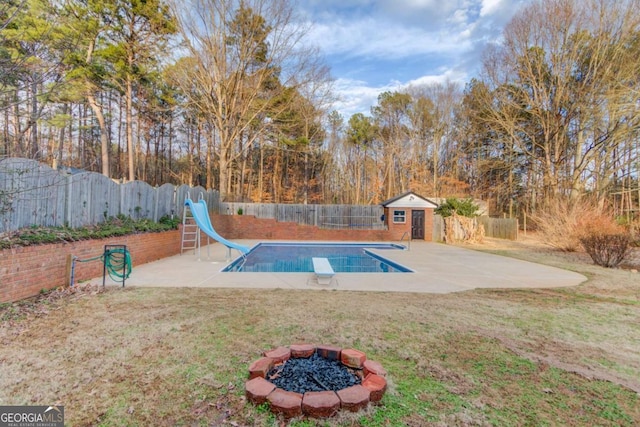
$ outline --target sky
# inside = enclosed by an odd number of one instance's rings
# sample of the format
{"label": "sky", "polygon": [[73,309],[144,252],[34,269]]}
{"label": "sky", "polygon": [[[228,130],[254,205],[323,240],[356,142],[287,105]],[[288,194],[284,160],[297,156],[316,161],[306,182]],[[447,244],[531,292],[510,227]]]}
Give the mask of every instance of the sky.
{"label": "sky", "polygon": [[407,86],[449,81],[459,83],[462,87],[480,72],[482,52],[488,44],[500,42],[503,29],[516,11],[533,0],[296,0],[299,10],[312,24],[308,40],[320,48],[334,78],[334,90],[338,98],[331,108],[341,112],[346,122],[351,115],[359,112],[369,116],[379,94],[386,91],[401,90]]}

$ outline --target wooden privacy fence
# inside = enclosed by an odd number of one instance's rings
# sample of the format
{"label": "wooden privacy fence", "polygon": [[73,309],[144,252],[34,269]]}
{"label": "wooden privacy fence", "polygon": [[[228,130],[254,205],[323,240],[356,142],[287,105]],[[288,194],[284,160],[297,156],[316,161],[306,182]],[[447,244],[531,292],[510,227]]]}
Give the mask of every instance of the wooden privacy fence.
{"label": "wooden privacy fence", "polygon": [[[487,216],[480,216],[475,218],[476,224],[479,225],[483,225],[486,237],[498,238],[514,240],[517,240],[518,230],[518,219],[502,218],[494,218]],[[444,219],[439,215],[434,215],[433,228],[433,241],[443,241],[445,236]],[[453,236],[460,236],[464,234],[462,230],[453,230]]]}
{"label": "wooden privacy fence", "polygon": [[518,234],[518,219],[514,218],[494,218],[486,216],[477,217],[478,224],[483,224],[485,231],[485,236],[513,240],[517,240]]}
{"label": "wooden privacy fence", "polygon": [[247,215],[327,228],[386,229],[382,220],[383,208],[379,206],[236,203],[220,203],[218,191],[185,185],[177,186],[170,184],[154,187],[140,181],[119,183],[100,174],[91,172],[72,174],[57,171],[34,160],[10,158],[0,160],[0,233],[30,226],[68,226],[74,228],[96,224],[114,216],[123,215],[136,219],[148,218],[156,221],[165,216],[182,216],[185,198],[189,196],[194,201],[204,199],[212,212],[237,216],[240,208]]}
{"label": "wooden privacy fence", "polygon": [[235,203],[220,202],[217,213],[230,215],[237,214],[251,215],[261,218],[275,219],[280,222],[294,222],[305,225],[311,225],[329,229],[364,229],[377,230],[386,229],[386,226],[382,220],[383,210],[382,206],[376,205],[372,206],[358,205],[320,205],[286,204]]}
{"label": "wooden privacy fence", "polygon": [[12,158],[0,160],[0,233],[30,226],[68,226],[74,228],[97,224],[110,217],[122,215],[137,219],[145,218],[157,221],[164,216],[182,215],[184,199],[188,193],[193,198],[203,197],[210,206],[218,203],[218,193],[212,190],[208,191],[201,187],[193,188],[187,185],[175,186],[171,184],[165,184],[159,187],[153,187],[141,181],[118,183],[100,174],[89,172],[70,174],[60,172],[33,160]]}
{"label": "wooden privacy fence", "polygon": [[[241,214],[271,219],[281,222],[295,222],[301,224],[333,229],[362,229],[379,230],[387,228],[382,220],[383,206],[345,205],[265,204],[257,203],[234,203],[220,202],[218,192],[198,186],[164,184],[159,187],[153,187],[141,181],[118,183],[98,173],[88,172],[69,174],[57,171],[34,160],[10,158],[0,160],[0,233],[34,225],[41,226],[68,226],[74,228],[97,224],[110,217],[123,215],[137,219],[147,218],[157,221],[164,216],[182,216],[185,198],[189,196],[195,201],[203,198],[212,212],[229,215]],[[501,219],[482,216],[477,218],[478,223],[485,227],[485,236],[516,240],[518,224],[516,219]],[[445,235],[441,217],[434,215],[434,241],[441,241]]]}

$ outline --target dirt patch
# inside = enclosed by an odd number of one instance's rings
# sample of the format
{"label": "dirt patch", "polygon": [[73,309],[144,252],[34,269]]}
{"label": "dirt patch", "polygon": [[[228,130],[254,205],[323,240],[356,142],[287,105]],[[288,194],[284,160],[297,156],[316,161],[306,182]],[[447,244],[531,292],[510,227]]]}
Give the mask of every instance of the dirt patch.
{"label": "dirt patch", "polygon": [[516,290],[487,289],[444,295],[324,291],[140,288],[80,288],[43,295],[37,300],[0,306],[0,401],[4,404],[63,404],[69,425],[274,425],[281,421],[265,410],[246,403],[243,392],[249,364],[261,356],[262,350],[294,342],[328,343],[345,348],[358,348],[386,367],[390,387],[381,404],[359,414],[342,414],[328,421],[304,421],[309,425],[510,425],[543,424],[588,425],[640,425],[640,403],[637,380],[640,376],[640,275],[624,269],[605,269],[593,265],[581,255],[556,252],[535,241],[499,242],[489,239],[474,248],[578,271],[590,279],[575,288]]}

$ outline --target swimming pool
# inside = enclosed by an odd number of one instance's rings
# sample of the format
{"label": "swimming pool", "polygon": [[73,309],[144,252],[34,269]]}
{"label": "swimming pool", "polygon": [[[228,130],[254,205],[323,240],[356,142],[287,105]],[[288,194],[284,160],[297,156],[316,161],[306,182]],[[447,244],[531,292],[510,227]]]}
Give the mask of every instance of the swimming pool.
{"label": "swimming pool", "polygon": [[395,244],[375,243],[342,243],[338,244],[324,243],[260,243],[252,248],[248,254],[235,260],[221,271],[226,272],[313,272],[312,257],[318,257],[327,258],[336,273],[389,273],[412,272],[412,270],[372,252],[371,249],[380,250],[405,250],[404,246]]}

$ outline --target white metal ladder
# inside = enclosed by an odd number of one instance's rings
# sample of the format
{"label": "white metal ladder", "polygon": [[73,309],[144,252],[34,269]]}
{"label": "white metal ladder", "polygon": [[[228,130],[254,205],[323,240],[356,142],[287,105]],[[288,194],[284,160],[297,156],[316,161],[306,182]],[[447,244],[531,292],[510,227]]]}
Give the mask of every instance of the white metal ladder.
{"label": "white metal ladder", "polygon": [[181,239],[181,255],[186,250],[194,250],[194,255],[197,248],[198,257],[200,257],[200,231],[191,211],[187,206],[183,206],[182,234]]}

